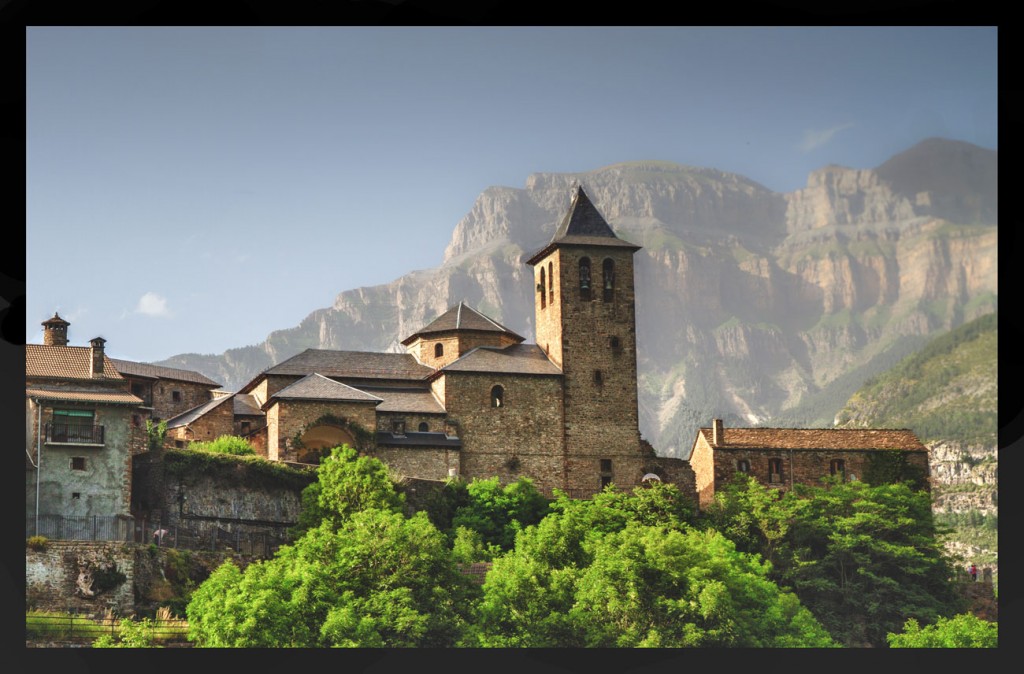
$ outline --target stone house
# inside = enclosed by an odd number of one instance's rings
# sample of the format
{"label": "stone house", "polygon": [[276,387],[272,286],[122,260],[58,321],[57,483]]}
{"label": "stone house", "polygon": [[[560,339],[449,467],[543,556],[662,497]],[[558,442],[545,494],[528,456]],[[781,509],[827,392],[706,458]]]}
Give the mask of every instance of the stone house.
{"label": "stone house", "polygon": [[129,382],[131,392],[143,400],[142,412],[155,422],[171,418],[181,413],[211,400],[214,390],[219,388],[220,384],[197,372],[181,369],[117,359],[111,359],[118,372]]}
{"label": "stone house", "polygon": [[[627,490],[653,475],[694,495],[695,476],[684,460],[657,457],[640,435],[638,423],[635,312],[633,255],[640,247],[619,238],[579,187],[551,242],[526,260],[533,268],[537,344],[526,344],[524,338],[461,302],[401,342],[407,353],[379,353],[309,349],[262,372],[233,395],[241,401],[230,424],[241,425],[243,415],[250,423],[250,437],[263,455],[272,460],[316,463],[323,449],[345,443],[380,458],[404,477],[438,480],[457,475],[467,479],[499,476],[504,483],[528,475],[544,493],[557,488],[575,497],[589,497],[610,483]],[[228,403],[212,400],[168,421],[177,440],[203,432],[211,435],[229,427]]]}
{"label": "stone house", "polygon": [[928,451],[912,431],[904,429],[802,429],[780,428],[725,428],[721,419],[714,419],[711,427],[699,429],[690,452],[689,463],[695,474],[700,507],[705,507],[713,500],[715,491],[729,482],[737,472],[747,473],[768,487],[787,490],[797,483],[818,486],[824,476],[837,476],[845,480],[854,480],[871,474],[872,463],[884,454],[897,459],[925,478],[928,474]]}
{"label": "stone house", "polygon": [[129,517],[132,479],[132,454],[145,447],[145,431],[132,422],[144,401],[130,391],[129,384],[104,351],[105,340],[101,337],[90,340],[90,346],[69,346],[67,338],[68,322],[56,315],[44,323],[44,344],[26,344],[26,510],[29,532],[46,533],[44,520],[48,516],[91,518],[93,525],[111,526],[112,520]]}

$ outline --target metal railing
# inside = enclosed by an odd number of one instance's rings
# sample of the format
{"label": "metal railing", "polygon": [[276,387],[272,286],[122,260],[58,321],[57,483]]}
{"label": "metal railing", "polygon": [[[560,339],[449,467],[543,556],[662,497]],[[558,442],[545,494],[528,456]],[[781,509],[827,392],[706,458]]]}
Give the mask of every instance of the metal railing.
{"label": "metal railing", "polygon": [[38,524],[35,516],[26,516],[26,528],[27,536],[42,536],[54,540],[128,541],[133,540],[134,528],[133,518],[129,516],[78,516],[56,515],[38,515]]}
{"label": "metal railing", "polygon": [[[121,632],[120,618],[112,616],[96,617],[81,614],[69,613],[65,614],[30,612],[26,618],[26,639],[30,641],[77,641],[90,642],[104,635],[116,636]],[[179,619],[161,620],[151,620],[147,631],[154,641],[160,643],[187,643],[187,622]]]}
{"label": "metal railing", "polygon": [[45,428],[45,438],[48,443],[91,444],[104,445],[104,425],[94,424],[47,422]]}

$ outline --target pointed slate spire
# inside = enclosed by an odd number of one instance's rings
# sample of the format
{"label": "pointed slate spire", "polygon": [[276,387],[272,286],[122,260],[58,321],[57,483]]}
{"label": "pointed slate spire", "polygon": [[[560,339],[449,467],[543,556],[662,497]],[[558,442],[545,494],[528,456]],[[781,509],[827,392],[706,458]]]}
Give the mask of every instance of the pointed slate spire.
{"label": "pointed slate spire", "polygon": [[585,193],[581,185],[576,185],[569,209],[550,242],[527,260],[527,264],[534,265],[559,245],[607,246],[640,250],[639,246],[619,238]]}
{"label": "pointed slate spire", "polygon": [[577,185],[571,200],[570,208],[556,232],[552,240],[554,242],[569,236],[587,236],[617,238],[614,232],[603,217],[598,211],[584,191],[581,185]]}

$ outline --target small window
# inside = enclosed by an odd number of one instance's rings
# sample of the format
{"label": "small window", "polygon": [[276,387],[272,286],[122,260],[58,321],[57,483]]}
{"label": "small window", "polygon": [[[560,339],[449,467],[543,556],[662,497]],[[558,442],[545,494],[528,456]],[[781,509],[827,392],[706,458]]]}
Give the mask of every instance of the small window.
{"label": "small window", "polygon": [[610,339],[610,346],[613,352],[618,352],[621,348],[621,344],[620,339],[616,336],[612,336]]}
{"label": "small window", "polygon": [[429,430],[429,426],[427,422],[421,422],[418,426],[418,431],[421,432],[428,432]]}
{"label": "small window", "polygon": [[491,406],[495,408],[503,407],[504,402],[503,398],[504,396],[504,391],[502,386],[496,384],[491,391]]}
{"label": "small window", "polygon": [[580,299],[583,301],[589,301],[591,298],[591,281],[590,262],[589,258],[583,257],[579,263],[579,279]]}
{"label": "small window", "polygon": [[140,383],[136,382],[131,384],[131,391],[133,395],[140,397],[144,397],[144,386]]}
{"label": "small window", "polygon": [[141,424],[141,417],[137,414],[132,414],[131,420],[132,426],[138,428]]}
{"label": "small window", "polygon": [[602,473],[611,473],[612,469],[612,459],[600,459],[600,469]]}
{"label": "small window", "polygon": [[830,475],[836,475],[838,474],[845,477],[845,461],[842,459],[835,459],[830,461]]}
{"label": "small window", "polygon": [[603,374],[601,370],[594,370],[594,381],[595,385],[599,386],[603,386]]}
{"label": "small window", "polygon": [[602,491],[606,487],[612,483],[612,477],[608,475],[605,475],[600,477]]}
{"label": "small window", "polygon": [[434,352],[435,358],[439,358],[443,356],[444,352],[444,348],[442,343],[436,343],[434,348]]}
{"label": "small window", "polygon": [[540,271],[540,280],[537,287],[539,293],[541,309],[546,308],[546,278],[545,269],[542,267]]}
{"label": "small window", "polygon": [[175,390],[173,391],[172,392],[172,401],[175,402],[181,402],[181,392],[176,390]]}
{"label": "small window", "polygon": [[552,304],[554,303],[553,280],[553,267],[551,262],[549,262],[548,267],[548,286],[549,300]]}
{"label": "small window", "polygon": [[86,471],[86,457],[71,457],[70,462],[70,466],[71,470],[82,471]]}
{"label": "small window", "polygon": [[610,302],[614,299],[614,276],[614,261],[607,257],[603,262],[603,267],[602,271],[603,281],[602,285],[603,291],[603,301]]}
{"label": "small window", "polygon": [[782,460],[779,458],[773,458],[768,461],[769,471],[768,469],[770,483],[782,483]]}
{"label": "small window", "polygon": [[240,432],[244,435],[248,434],[251,429],[251,422],[247,421],[241,421],[240,424]]}
{"label": "small window", "polygon": [[405,435],[405,420],[392,420],[392,433],[395,435]]}
{"label": "small window", "polygon": [[184,448],[185,444],[185,442],[181,440],[175,440],[175,444],[174,442],[176,448]]}
{"label": "small window", "polygon": [[79,500],[81,497],[81,493],[79,492],[73,492],[71,496],[72,500]]}
{"label": "small window", "polygon": [[750,473],[750,465],[748,460],[744,459],[737,460],[737,471],[741,473]]}

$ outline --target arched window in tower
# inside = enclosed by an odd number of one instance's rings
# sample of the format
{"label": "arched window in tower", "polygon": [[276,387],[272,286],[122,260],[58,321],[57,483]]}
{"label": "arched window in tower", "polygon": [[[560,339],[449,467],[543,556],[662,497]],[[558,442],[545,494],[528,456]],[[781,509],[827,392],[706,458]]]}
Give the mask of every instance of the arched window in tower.
{"label": "arched window in tower", "polygon": [[583,301],[589,301],[591,298],[591,283],[590,260],[586,257],[582,257],[579,263],[579,276],[580,298]]}
{"label": "arched window in tower", "polygon": [[606,303],[612,301],[614,296],[615,281],[614,276],[614,261],[607,257],[603,262],[603,299]]}
{"label": "arched window in tower", "polygon": [[442,343],[436,343],[434,349],[434,353],[436,358],[442,357],[444,353],[444,348]]}
{"label": "arched window in tower", "polygon": [[553,263],[549,261],[548,268],[548,284],[549,302],[554,303],[553,278]]}
{"label": "arched window in tower", "polygon": [[491,390],[491,406],[495,408],[499,408],[503,406],[504,402],[504,392],[503,387],[499,385],[495,385]]}
{"label": "arched window in tower", "polygon": [[540,281],[537,287],[539,293],[540,299],[540,303],[541,309],[546,308],[546,291],[545,272],[546,270],[542,267],[540,271]]}

